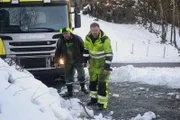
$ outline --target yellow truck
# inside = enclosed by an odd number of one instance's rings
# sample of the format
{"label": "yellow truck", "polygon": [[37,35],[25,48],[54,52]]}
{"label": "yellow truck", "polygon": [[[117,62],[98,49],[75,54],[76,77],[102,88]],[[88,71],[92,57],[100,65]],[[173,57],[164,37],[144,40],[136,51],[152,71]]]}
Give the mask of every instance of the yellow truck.
{"label": "yellow truck", "polygon": [[[12,58],[14,60],[20,65],[25,68],[32,73],[36,75],[47,75],[55,77],[58,77],[64,73],[64,67],[56,69],[53,65],[54,55],[56,47],[56,44],[60,34],[59,29],[64,27],[77,28],[81,27],[80,11],[78,6],[75,6],[73,12],[71,10],[71,0],[0,0],[0,56],[4,56],[8,58]],[[71,22],[74,21],[74,23]]]}

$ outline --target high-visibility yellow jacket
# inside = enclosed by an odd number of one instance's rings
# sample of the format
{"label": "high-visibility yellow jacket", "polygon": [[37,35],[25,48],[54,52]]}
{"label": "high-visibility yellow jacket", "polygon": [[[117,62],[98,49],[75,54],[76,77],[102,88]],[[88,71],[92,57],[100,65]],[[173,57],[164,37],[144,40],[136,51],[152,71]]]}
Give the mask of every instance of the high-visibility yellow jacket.
{"label": "high-visibility yellow jacket", "polygon": [[[101,31],[98,38],[95,40],[94,41],[91,33],[89,33],[86,37],[86,38],[84,42],[84,46],[85,50],[84,51],[84,55],[83,55],[84,57],[85,63],[88,57],[89,58],[92,60],[97,60],[99,61],[100,59],[101,63],[99,64],[102,64],[106,70],[110,70],[110,66],[112,59],[113,56],[112,51],[111,42],[109,38],[110,37],[107,37],[105,33],[101,30]],[[103,64],[104,62],[104,65]]]}
{"label": "high-visibility yellow jacket", "polygon": [[0,39],[0,55],[5,55],[6,54],[4,44],[1,38]]}

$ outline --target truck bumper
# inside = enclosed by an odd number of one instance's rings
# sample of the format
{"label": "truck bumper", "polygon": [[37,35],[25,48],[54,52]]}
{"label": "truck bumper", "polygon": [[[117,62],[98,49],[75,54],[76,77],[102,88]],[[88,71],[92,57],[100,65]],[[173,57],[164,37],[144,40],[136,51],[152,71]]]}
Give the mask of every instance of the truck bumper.
{"label": "truck bumper", "polygon": [[49,77],[56,78],[57,76],[57,78],[65,75],[65,74],[64,70],[65,72],[64,67],[55,68],[53,67],[51,68],[42,68],[30,69],[26,69],[33,74],[35,76],[40,76]]}

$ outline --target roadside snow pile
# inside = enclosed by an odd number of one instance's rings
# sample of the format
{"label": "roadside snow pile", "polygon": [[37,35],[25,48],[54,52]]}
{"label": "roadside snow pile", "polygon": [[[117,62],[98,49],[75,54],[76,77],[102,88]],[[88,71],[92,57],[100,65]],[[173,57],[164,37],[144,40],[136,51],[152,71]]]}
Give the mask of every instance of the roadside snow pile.
{"label": "roadside snow pile", "polygon": [[110,78],[110,82],[126,82],[124,81],[135,82],[149,84],[154,85],[165,86],[175,88],[180,88],[180,68],[136,68],[131,65],[127,65],[129,66],[123,66],[119,68],[113,68],[113,70]]}
{"label": "roadside snow pile", "polygon": [[[14,66],[10,66],[5,62],[1,59],[0,60],[0,77],[1,75],[0,82],[1,82],[0,87],[0,120],[83,120],[81,119],[86,120],[88,116],[87,115],[84,111],[83,107],[79,104],[80,100],[75,98],[73,99],[65,100],[58,95],[57,90],[53,88],[49,88],[40,81],[34,78],[34,76],[27,71],[26,70],[18,69],[17,71],[17,66],[13,65]],[[103,120],[109,120],[104,118],[103,117],[102,115],[96,116],[94,116],[94,112],[91,110],[89,110],[88,113],[95,118]]]}
{"label": "roadside snow pile", "polygon": [[152,120],[153,118],[157,118],[156,117],[155,113],[154,113],[150,111],[148,112],[146,112],[142,117],[139,113],[135,118],[131,118],[131,120]]}

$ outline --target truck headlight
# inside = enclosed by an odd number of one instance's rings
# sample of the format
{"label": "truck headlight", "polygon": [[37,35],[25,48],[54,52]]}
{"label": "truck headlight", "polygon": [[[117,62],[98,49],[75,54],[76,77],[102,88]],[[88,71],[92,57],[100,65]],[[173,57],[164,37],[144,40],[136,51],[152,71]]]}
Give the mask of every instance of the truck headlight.
{"label": "truck headlight", "polygon": [[5,46],[2,39],[0,37],[0,55],[6,55]]}
{"label": "truck headlight", "polygon": [[60,58],[59,61],[59,65],[64,65],[64,59]]}

